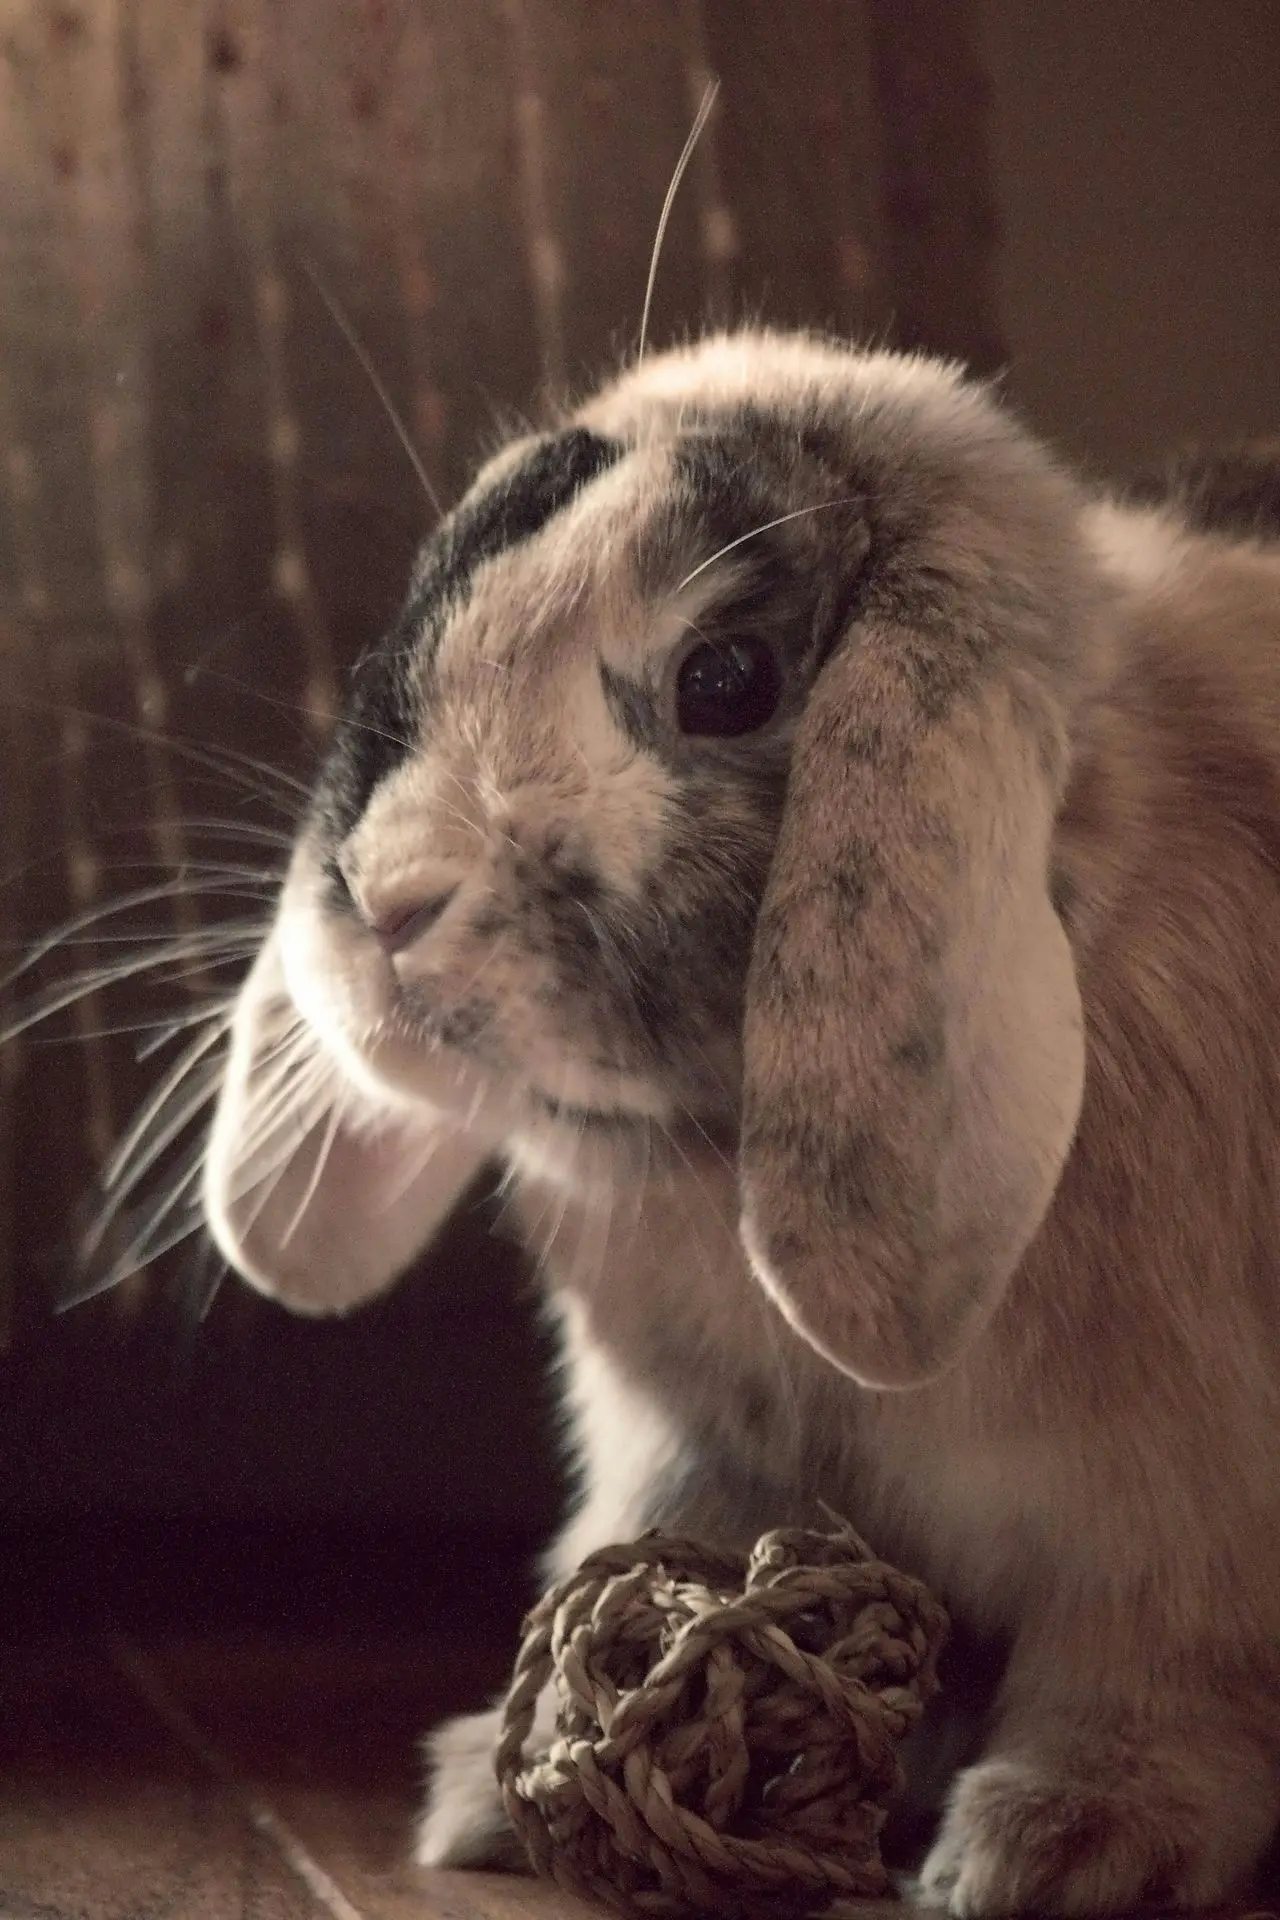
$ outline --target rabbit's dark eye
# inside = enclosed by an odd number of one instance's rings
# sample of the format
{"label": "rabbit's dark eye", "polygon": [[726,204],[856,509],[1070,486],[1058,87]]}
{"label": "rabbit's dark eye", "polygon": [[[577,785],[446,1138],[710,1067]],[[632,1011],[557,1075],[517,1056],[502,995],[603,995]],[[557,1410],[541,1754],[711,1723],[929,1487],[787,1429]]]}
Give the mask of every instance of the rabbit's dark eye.
{"label": "rabbit's dark eye", "polygon": [[693,649],[681,663],[676,684],[677,718],[681,731],[688,735],[730,737],[751,733],[765,725],[775,712],[782,689],[782,673],[772,648],[764,640],[750,638],[717,644],[703,643]]}

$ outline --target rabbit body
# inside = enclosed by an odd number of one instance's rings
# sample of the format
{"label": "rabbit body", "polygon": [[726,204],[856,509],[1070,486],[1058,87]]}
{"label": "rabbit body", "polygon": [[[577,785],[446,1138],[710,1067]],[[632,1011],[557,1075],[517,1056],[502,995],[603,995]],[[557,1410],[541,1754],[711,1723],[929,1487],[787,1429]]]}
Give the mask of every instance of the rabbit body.
{"label": "rabbit body", "polygon": [[[630,371],[548,438],[502,453],[425,556],[402,624],[358,688],[241,1009],[205,1183],[214,1232],[248,1278],[309,1311],[345,1307],[392,1279],[484,1156],[501,1155],[562,1336],[582,1494],[548,1571],[652,1524],[738,1541],[834,1507],[1008,1656],[979,1752],[956,1776],[921,1888],[959,1914],[1121,1911],[1147,1899],[1207,1905],[1243,1888],[1280,1816],[1280,746],[1280,554],[1262,539],[1193,530],[1172,506],[1129,507],[1085,490],[982,393],[933,363],[751,333],[713,340]],[[491,1715],[439,1733],[419,1856],[434,1865],[500,1860],[509,1846],[491,1770]],[[264,1099],[292,1046],[310,1074],[302,1120],[263,1170],[245,1147]]]}

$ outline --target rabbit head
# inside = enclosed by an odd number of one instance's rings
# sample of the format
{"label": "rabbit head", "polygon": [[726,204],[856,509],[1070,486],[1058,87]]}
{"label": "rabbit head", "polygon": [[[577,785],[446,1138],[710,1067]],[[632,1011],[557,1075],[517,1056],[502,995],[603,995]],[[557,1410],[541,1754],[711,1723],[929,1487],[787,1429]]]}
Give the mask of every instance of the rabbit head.
{"label": "rabbit head", "polygon": [[1105,627],[1098,576],[1084,554],[1077,489],[983,391],[940,363],[750,332],[647,360],[549,431],[506,447],[422,550],[399,623],[361,664],[257,963],[243,988],[205,1169],[205,1209],[220,1246],[246,1277],[303,1309],[345,1309],[396,1277],[487,1157],[588,1192],[639,1179],[660,1142],[711,1143],[738,1156],[744,1246],[753,1271],[794,1326],[836,1365],[867,1384],[904,1387],[938,1374],[981,1330],[1047,1209],[1074,1132],[1083,1085],[1083,1026],[1071,950],[1051,897],[1053,831]]}

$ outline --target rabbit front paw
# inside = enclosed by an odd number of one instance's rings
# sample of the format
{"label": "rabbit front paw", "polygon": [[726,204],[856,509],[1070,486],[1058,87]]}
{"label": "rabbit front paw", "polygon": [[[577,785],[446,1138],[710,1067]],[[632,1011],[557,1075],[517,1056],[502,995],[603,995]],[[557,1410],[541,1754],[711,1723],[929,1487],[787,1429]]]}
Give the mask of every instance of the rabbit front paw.
{"label": "rabbit front paw", "polygon": [[484,1868],[509,1871],[528,1870],[522,1847],[506,1818],[494,1769],[494,1755],[499,1729],[499,1712],[492,1710],[452,1719],[434,1732],[425,1743],[431,1775],[426,1803],[417,1828],[415,1857],[419,1865],[431,1868]]}
{"label": "rabbit front paw", "polygon": [[958,1779],[941,1832],[920,1873],[920,1895],[926,1904],[941,1906],[965,1920],[1027,1912],[1065,1916],[1118,1913],[1152,1902],[1179,1907],[1209,1906],[1229,1895],[1239,1862],[1231,1859],[1228,1835],[1207,1829],[1203,1808],[1177,1784],[1141,1763],[1116,1766],[1099,1754],[1097,1765],[1077,1769],[1027,1755],[992,1759],[971,1768]]}

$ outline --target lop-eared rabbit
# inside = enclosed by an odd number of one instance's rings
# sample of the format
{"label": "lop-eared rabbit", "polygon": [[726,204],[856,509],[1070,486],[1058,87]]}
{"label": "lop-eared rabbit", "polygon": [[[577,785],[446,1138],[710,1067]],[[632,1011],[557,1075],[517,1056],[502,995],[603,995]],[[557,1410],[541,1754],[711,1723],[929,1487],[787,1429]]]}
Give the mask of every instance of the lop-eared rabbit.
{"label": "lop-eared rabbit", "polygon": [[[920,1885],[959,1915],[1213,1903],[1246,1884],[1280,1809],[1280,552],[1201,492],[1140,506],[1087,487],[957,369],[924,359],[749,331],[644,360],[546,432],[507,445],[422,550],[399,623],[362,663],[256,962],[240,994],[204,1175],[205,1211],[220,1248],[250,1282],[305,1312],[346,1312],[401,1273],[484,1163],[499,1160],[559,1329],[582,1494],[547,1569],[655,1524],[734,1542],[835,1509],[942,1596],[966,1628],[1007,1645],[1007,1665],[978,1751],[955,1779]],[[509,1846],[491,1767],[492,1715],[439,1733],[419,1855],[433,1864],[500,1860]]]}

